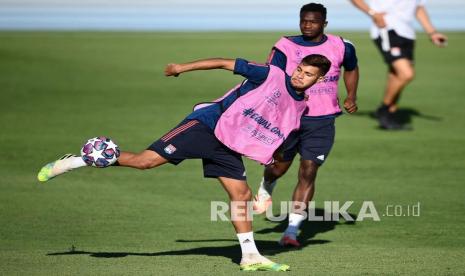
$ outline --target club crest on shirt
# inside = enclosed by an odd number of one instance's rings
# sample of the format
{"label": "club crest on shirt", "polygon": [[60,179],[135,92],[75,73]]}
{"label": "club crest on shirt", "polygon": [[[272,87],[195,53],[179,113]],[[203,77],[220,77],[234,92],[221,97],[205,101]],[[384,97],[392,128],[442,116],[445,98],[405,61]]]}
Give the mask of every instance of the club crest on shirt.
{"label": "club crest on shirt", "polygon": [[168,146],[164,148],[165,153],[170,154],[172,154],[177,150],[176,147],[175,147],[171,144],[169,145]]}

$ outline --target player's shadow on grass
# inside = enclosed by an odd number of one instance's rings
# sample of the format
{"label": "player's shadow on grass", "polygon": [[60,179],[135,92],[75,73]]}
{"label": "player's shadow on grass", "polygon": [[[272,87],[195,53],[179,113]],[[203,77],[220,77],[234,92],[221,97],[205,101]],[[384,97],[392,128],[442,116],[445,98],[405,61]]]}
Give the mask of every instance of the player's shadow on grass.
{"label": "player's shadow on grass", "polygon": [[[120,258],[130,256],[147,256],[151,257],[162,256],[177,256],[190,255],[213,256],[217,256],[229,258],[232,262],[236,263],[240,262],[241,251],[236,239],[209,239],[205,240],[177,240],[178,243],[197,243],[226,242],[231,244],[220,246],[206,246],[180,250],[173,250],[149,253],[139,252],[95,252],[75,249],[74,245],[69,251],[48,253],[48,256],[84,255],[99,258]],[[334,230],[337,225],[346,224],[354,224],[354,222],[347,222],[343,223],[336,221],[305,221],[302,226],[302,230],[299,239],[303,247],[313,245],[329,243],[331,241],[325,240],[311,239],[317,234]],[[277,240],[256,240],[257,247],[259,248],[260,252],[268,256],[277,254],[287,250],[278,245]],[[282,233],[287,226],[287,220],[280,222],[274,227],[260,230],[256,233],[266,233],[277,232]],[[323,209],[316,209],[315,216],[323,216],[324,212]],[[355,220],[356,216],[348,214]]]}
{"label": "player's shadow on grass", "polygon": [[[302,248],[306,247],[310,245],[319,244],[329,243],[331,241],[313,239],[317,234],[326,232],[334,230],[338,225],[354,225],[357,219],[356,215],[349,213],[348,214],[352,219],[348,221],[344,220],[341,216],[339,220],[327,219],[326,218],[333,218],[333,213],[325,213],[324,209],[316,208],[314,211],[315,218],[324,218],[326,220],[318,221],[315,219],[306,220],[302,222],[300,229],[301,229],[298,239],[300,243]],[[288,219],[278,222],[274,227],[262,229],[255,232],[259,234],[276,233],[284,233],[288,225]]]}
{"label": "player's shadow on grass", "polygon": [[[399,108],[395,115],[396,119],[396,121],[404,125],[406,125],[411,124],[412,120],[412,117],[416,117],[431,121],[442,121],[442,118],[437,116],[424,114],[415,109],[411,108]],[[351,115],[356,116],[366,116],[371,118],[375,120],[377,120],[377,118],[374,111],[359,111]]]}
{"label": "player's shadow on grass", "polygon": [[[213,240],[191,241],[194,242],[207,242],[209,243],[218,241],[231,243],[232,244],[221,246],[211,246],[197,247],[188,249],[178,250],[163,251],[150,253],[146,252],[95,252],[75,249],[71,249],[67,251],[61,252],[48,253],[47,256],[58,256],[81,255],[89,255],[90,257],[101,258],[121,258],[129,256],[143,256],[147,257],[166,256],[173,256],[196,255],[205,256],[224,257],[229,259],[233,262],[238,264],[240,261],[241,251],[236,239],[211,239]],[[275,240],[270,241],[260,240],[255,240],[256,243],[261,253],[268,256],[283,252]],[[313,240],[305,243],[306,245],[313,244],[320,244],[330,242],[325,240]],[[190,241],[177,241],[180,242],[192,242]]]}
{"label": "player's shadow on grass", "polygon": [[[240,262],[241,251],[236,239],[217,239],[219,240],[211,239],[213,240],[195,241],[193,242],[207,242],[209,243],[217,241],[224,242],[228,242],[228,245],[218,246],[206,246],[180,250],[163,251],[150,253],[146,252],[96,252],[73,249],[63,252],[48,253],[47,256],[58,256],[81,255],[89,255],[90,257],[101,258],[121,258],[129,256],[144,256],[148,257],[165,256],[175,256],[194,255],[207,256],[224,257],[229,259],[236,264]],[[273,255],[283,251],[277,249],[277,245],[276,241],[270,241],[256,240],[256,243],[261,252],[267,255]],[[184,242],[191,242],[189,241],[181,241]]]}

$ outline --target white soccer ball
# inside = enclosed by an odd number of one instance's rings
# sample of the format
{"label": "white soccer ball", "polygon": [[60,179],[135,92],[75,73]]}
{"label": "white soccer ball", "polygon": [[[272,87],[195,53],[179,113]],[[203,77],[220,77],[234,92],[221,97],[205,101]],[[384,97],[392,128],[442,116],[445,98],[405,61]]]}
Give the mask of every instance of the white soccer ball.
{"label": "white soccer ball", "polygon": [[115,163],[120,155],[120,151],[118,146],[110,138],[103,136],[90,138],[84,145],[81,150],[81,156],[84,161],[87,165],[100,168],[104,168],[109,166]]}

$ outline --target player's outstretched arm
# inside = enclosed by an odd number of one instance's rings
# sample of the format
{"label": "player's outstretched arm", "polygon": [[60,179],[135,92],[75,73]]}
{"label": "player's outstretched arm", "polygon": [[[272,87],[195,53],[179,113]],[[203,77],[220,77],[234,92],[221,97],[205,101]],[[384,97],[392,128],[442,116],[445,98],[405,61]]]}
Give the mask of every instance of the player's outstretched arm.
{"label": "player's outstretched arm", "polygon": [[190,71],[200,70],[221,69],[232,71],[234,70],[235,63],[234,59],[213,58],[211,59],[204,59],[191,62],[187,63],[178,64],[174,63],[168,64],[165,69],[165,76],[177,76],[182,73]]}
{"label": "player's outstretched arm", "polygon": [[441,47],[445,47],[447,44],[447,37],[444,35],[436,31],[432,23],[431,22],[425,7],[423,6],[418,6],[417,10],[416,11],[416,16],[418,20],[427,34],[428,34],[432,42],[437,46]]}
{"label": "player's outstretched arm", "polygon": [[360,10],[368,15],[370,15],[372,14],[369,14],[370,8],[368,4],[363,0],[351,0],[352,4],[358,8]]}
{"label": "player's outstretched arm", "polygon": [[360,10],[365,13],[371,18],[378,28],[384,28],[386,27],[386,23],[384,19],[384,17],[385,13],[383,11],[382,13],[372,10],[367,3],[363,0],[351,0],[352,4]]}

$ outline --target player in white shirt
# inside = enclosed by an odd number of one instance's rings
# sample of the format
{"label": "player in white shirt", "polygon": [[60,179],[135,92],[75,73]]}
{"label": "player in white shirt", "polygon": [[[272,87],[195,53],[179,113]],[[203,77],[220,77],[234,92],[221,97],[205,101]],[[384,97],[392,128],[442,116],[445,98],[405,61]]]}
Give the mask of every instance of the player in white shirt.
{"label": "player in white shirt", "polygon": [[413,25],[415,18],[419,21],[425,31],[429,36],[433,44],[440,47],[445,47],[447,43],[447,37],[436,31],[430,20],[425,7],[425,0],[372,0],[367,3],[363,0],[350,0],[356,7],[371,17],[373,23],[371,29],[371,36],[383,56],[385,61],[389,66],[387,83],[383,100],[381,105],[375,113],[378,118],[381,128],[388,129],[405,129],[403,125],[396,121],[394,115],[398,108],[397,104],[401,93],[405,86],[413,80],[415,73],[413,65],[413,55],[415,36]]}

